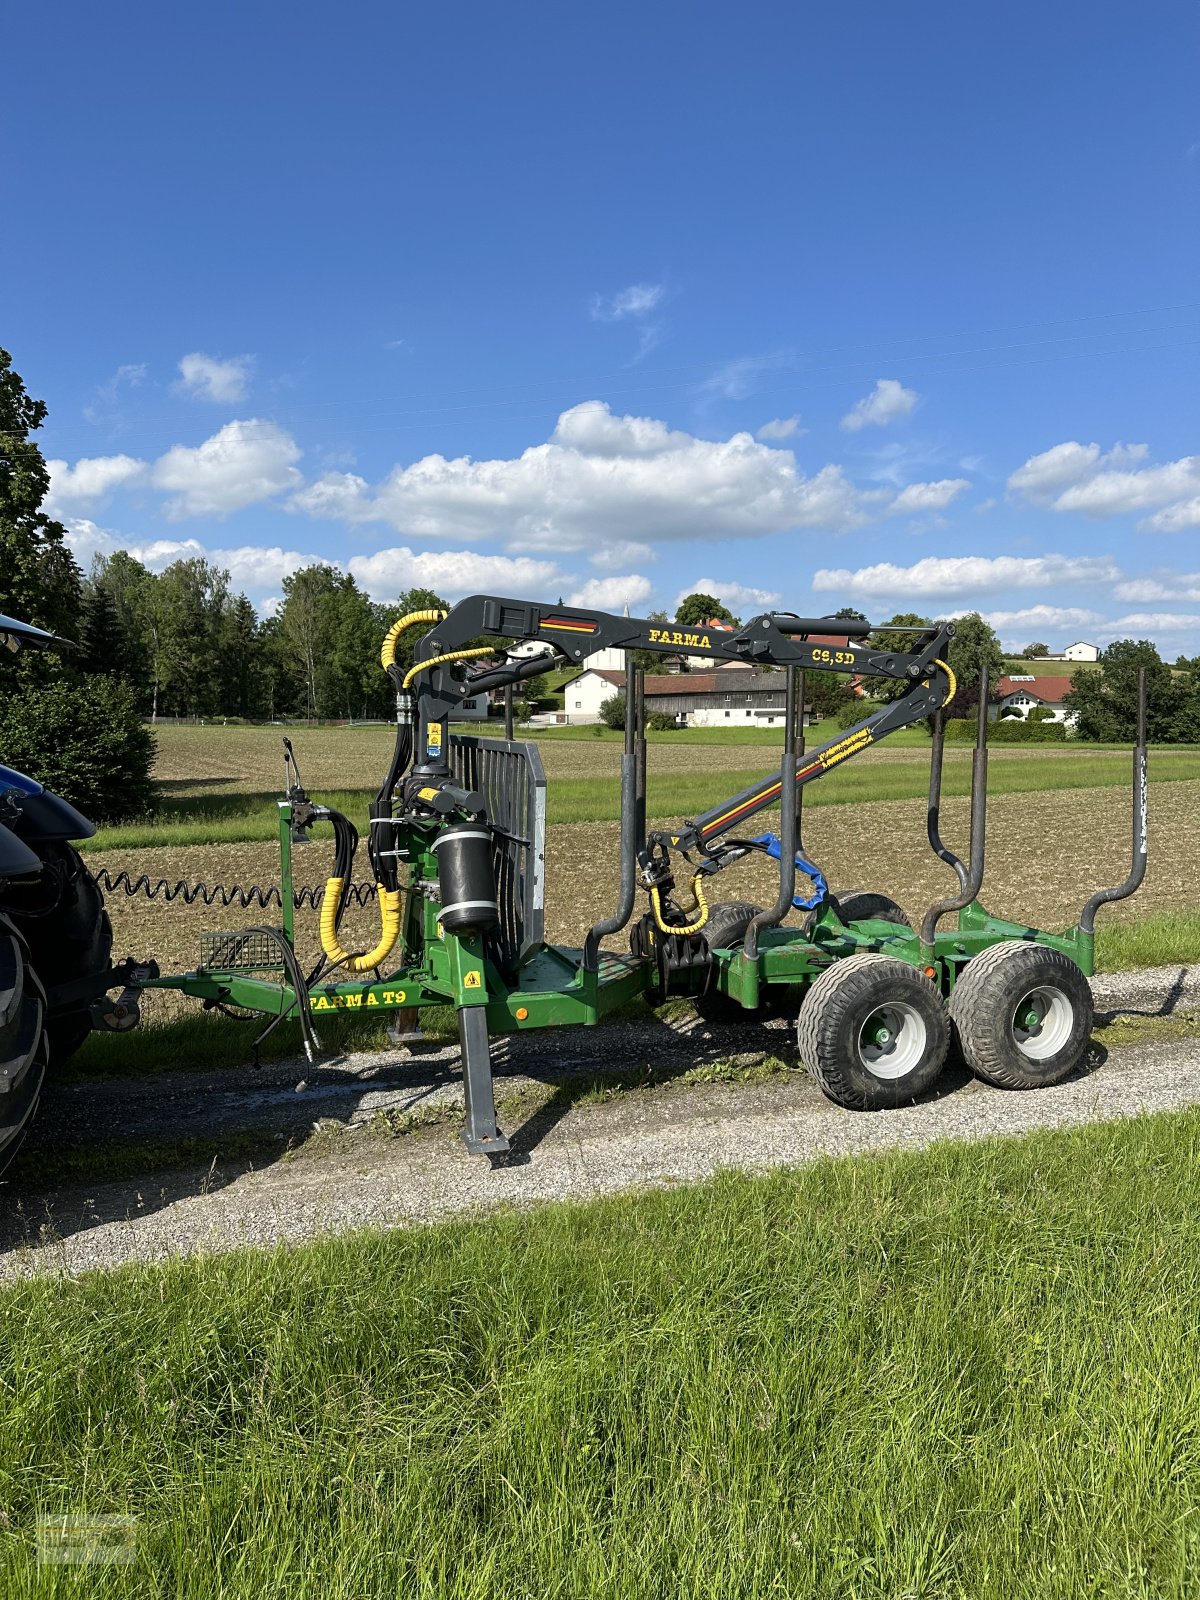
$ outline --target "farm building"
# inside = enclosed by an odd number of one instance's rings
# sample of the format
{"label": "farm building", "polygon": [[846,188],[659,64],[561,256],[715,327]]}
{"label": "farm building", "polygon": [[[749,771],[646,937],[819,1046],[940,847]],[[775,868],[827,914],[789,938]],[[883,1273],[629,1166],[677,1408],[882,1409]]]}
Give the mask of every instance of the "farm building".
{"label": "farm building", "polygon": [[1070,724],[1074,721],[1074,713],[1068,710],[1063,702],[1072,685],[1071,678],[1015,674],[1003,676],[997,680],[989,715],[993,721],[1006,713],[1017,713],[1024,719],[1034,707],[1043,706],[1052,713],[1054,721]]}
{"label": "farm building", "polygon": [[1046,659],[1088,663],[1094,663],[1099,660],[1100,650],[1097,645],[1083,641],[1077,641],[1068,646],[1060,653],[1051,653]]}
{"label": "farm building", "polygon": [[[786,683],[785,674],[732,665],[712,671],[677,674],[647,674],[644,681],[647,712],[664,713],[691,727],[783,725]],[[565,720],[574,723],[598,722],[602,702],[624,691],[624,671],[587,669],[565,685]]]}

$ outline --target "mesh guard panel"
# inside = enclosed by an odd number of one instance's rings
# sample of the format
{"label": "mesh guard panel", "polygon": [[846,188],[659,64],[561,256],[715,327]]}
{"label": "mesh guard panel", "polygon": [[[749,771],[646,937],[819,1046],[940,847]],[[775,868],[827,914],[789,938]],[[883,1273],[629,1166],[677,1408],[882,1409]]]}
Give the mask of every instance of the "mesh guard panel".
{"label": "mesh guard panel", "polygon": [[449,740],[449,762],[457,785],[483,793],[487,820],[494,831],[493,860],[501,924],[488,936],[488,952],[502,972],[512,974],[528,951],[544,941],[545,802],[546,781],[538,750],[535,743],[452,734]]}

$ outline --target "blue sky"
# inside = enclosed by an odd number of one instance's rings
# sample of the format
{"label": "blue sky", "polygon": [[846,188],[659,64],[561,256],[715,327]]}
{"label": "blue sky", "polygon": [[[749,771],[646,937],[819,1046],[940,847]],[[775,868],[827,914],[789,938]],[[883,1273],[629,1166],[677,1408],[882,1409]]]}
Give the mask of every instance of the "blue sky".
{"label": "blue sky", "polygon": [[339,562],[382,601],[419,582],[453,596],[480,590],[647,611],[703,583],[745,614],[777,602],[801,611],[983,610],[1012,644],[1149,635],[1170,655],[1200,653],[1200,225],[1200,19],[1182,4],[727,6],[696,4],[354,6],[68,4],[17,9],[6,21],[4,212],[19,245],[0,260],[0,340],[51,413],[42,444],[54,464],[54,501],[86,566],[92,552],[126,546],[157,567],[181,553],[212,552],[264,609],[291,568],[315,557]]}

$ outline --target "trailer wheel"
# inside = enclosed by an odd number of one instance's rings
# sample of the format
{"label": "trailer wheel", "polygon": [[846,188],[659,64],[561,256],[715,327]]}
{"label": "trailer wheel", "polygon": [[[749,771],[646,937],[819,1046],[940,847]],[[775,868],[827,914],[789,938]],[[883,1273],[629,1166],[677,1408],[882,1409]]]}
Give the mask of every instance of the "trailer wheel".
{"label": "trailer wheel", "polygon": [[984,1081],[1004,1088],[1027,1089],[1051,1085],[1068,1076],[1082,1057],[1093,1027],[1093,1001],[1089,983],[1079,967],[1063,953],[1043,946],[1007,940],[982,951],[970,960],[957,980],[948,1006],[953,1032],[967,1065]]}
{"label": "trailer wheel", "polygon": [[835,914],[843,923],[870,919],[890,922],[911,930],[911,924],[903,909],[890,897],[881,893],[856,889],[829,896]]}
{"label": "trailer wheel", "polygon": [[943,1070],[951,1037],[949,1021],[939,991],[908,963],[878,952],[864,952],[838,960],[817,978],[806,995],[797,1020],[797,1039],[800,1057],[827,1096],[848,1109],[877,1110],[906,1105],[931,1088]]}
{"label": "trailer wheel", "polygon": [[[727,902],[711,906],[702,935],[710,950],[738,948],[743,942],[747,926],[763,908],[749,902]],[[716,1024],[745,1022],[761,1015],[762,1004],[758,1011],[749,1011],[733,998],[717,990],[710,990],[693,998],[696,1010],[705,1021]],[[766,996],[764,989],[760,994],[760,1002]]]}
{"label": "trailer wheel", "polygon": [[[33,846],[44,862],[41,877],[28,886],[13,881],[6,890],[5,909],[23,935],[35,970],[46,975],[51,986],[108,970],[111,955],[112,929],[100,890],[78,851],[68,843],[50,842]],[[92,1030],[88,1002],[52,1011],[45,1025],[51,1063],[58,1064],[76,1053]]]}
{"label": "trailer wheel", "polygon": [[26,943],[10,920],[0,914],[0,1173],[17,1151],[36,1109],[46,1067],[44,992],[29,962]]}

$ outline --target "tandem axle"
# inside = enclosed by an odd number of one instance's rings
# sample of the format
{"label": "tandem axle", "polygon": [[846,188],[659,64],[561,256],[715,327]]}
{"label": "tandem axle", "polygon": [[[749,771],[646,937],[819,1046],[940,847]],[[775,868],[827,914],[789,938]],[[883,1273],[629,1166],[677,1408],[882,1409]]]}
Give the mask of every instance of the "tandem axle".
{"label": "tandem axle", "polygon": [[[274,1021],[297,1015],[310,1058],[320,1051],[318,1024],[332,1013],[391,1013],[411,1029],[422,1008],[452,1006],[457,1014],[467,1106],[463,1139],[471,1153],[501,1156],[509,1145],[496,1120],[489,1038],[528,1029],[595,1024],[637,997],[690,996],[709,1020],[794,1011],[801,1057],[828,1094],[843,1105],[866,1110],[902,1104],[931,1088],[953,1043],[981,1077],[1017,1088],[1059,1081],[1078,1065],[1090,1034],[1095,912],[1138,888],[1146,868],[1146,771],[1144,683],[1134,764],[1134,844],[1127,882],[1092,896],[1075,927],[1055,934],[992,917],[981,905],[986,811],[986,682],[981,682],[972,787],[970,848],[964,863],[938,833],[945,709],[956,687],[945,660],[954,625],[932,628],[916,652],[889,651],[866,623],[848,622],[846,647],[831,650],[824,631],[843,624],[772,612],[733,634],[700,632],[688,650],[779,665],[787,684],[783,757],[779,771],[670,834],[647,830],[645,709],[641,671],[626,654],[627,716],[621,775],[620,891],[614,913],[590,928],[580,949],[548,945],[543,938],[545,780],[536,746],[511,738],[511,686],[551,665],[608,645],[670,652],[680,647],[650,622],[477,596],[452,609],[400,618],[384,642],[383,663],[397,688],[397,742],[391,765],[370,812],[369,850],[380,911],[380,939],[371,951],[348,953],[338,939],[359,836],[349,819],[308,799],[288,747],[288,789],[279,807],[281,924],[207,936],[202,962],[192,973],[142,977],[141,987],[181,990],[211,1007],[240,1007]],[[931,847],[955,874],[958,890],[931,905],[915,929],[885,894],[833,893],[800,853],[803,787],[895,730],[926,716],[932,725],[927,835]],[[806,667],[901,680],[904,693],[828,744],[806,754],[797,725]],[[292,842],[326,823],[335,831],[335,866],[320,906],[322,958],[306,975],[295,950]],[[712,878],[756,850],[779,859],[779,896],[772,907],[708,900]],[[495,687],[509,690],[506,739],[449,735],[448,720],[461,699]],[[778,805],[780,836],[729,837],[732,828]],[[395,664],[396,641],[416,625],[428,625],[407,674]],[[497,640],[543,639],[550,657],[507,657]],[[629,954],[601,949],[603,940],[628,928]],[[797,896],[798,870],[814,875],[815,894]],[[808,911],[803,924],[786,923],[798,903]],[[634,919],[638,892],[647,894],[650,908]],[[681,865],[690,890],[676,890]]]}

